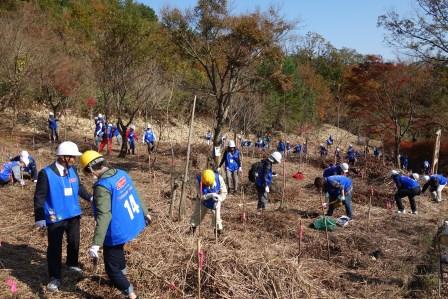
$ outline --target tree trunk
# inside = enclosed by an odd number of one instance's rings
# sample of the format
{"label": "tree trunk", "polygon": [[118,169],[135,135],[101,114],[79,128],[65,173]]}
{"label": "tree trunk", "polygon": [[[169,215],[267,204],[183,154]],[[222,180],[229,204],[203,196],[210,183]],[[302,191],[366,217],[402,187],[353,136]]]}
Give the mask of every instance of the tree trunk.
{"label": "tree trunk", "polygon": [[[220,99],[222,100],[218,100],[218,109],[216,119],[216,127],[214,128],[213,145],[215,147],[217,147],[221,145],[221,138],[222,128],[224,127],[225,121],[225,109],[223,106],[222,101],[224,100]],[[218,167],[220,160],[219,162],[220,157],[215,155],[214,148],[213,151],[213,157],[216,168]]]}
{"label": "tree trunk", "polygon": [[118,125],[119,131],[122,138],[122,143],[119,155],[118,156],[118,157],[125,158],[127,154],[127,148],[128,146],[126,134],[127,130],[127,126],[124,126],[121,121],[122,120],[119,120]]}

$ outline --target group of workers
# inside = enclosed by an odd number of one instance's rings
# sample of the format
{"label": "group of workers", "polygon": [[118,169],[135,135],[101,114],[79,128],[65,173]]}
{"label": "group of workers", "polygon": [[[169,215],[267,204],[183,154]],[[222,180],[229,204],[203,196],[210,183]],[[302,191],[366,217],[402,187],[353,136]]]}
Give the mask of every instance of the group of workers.
{"label": "group of workers", "polygon": [[[112,152],[112,141],[115,136],[117,141],[117,145],[121,146],[122,142],[122,138],[119,129],[116,124],[108,123],[105,118],[102,114],[98,114],[94,119],[95,125],[94,137],[95,143],[95,148],[101,153],[107,145],[107,151],[108,153]],[[135,125],[131,124],[127,129],[125,134],[127,141],[128,148],[127,149],[128,154],[134,155],[136,150],[136,144],[138,141],[138,137]],[[147,146],[148,153],[150,153],[154,150],[156,141],[156,136],[150,124],[148,124],[144,130],[144,136],[141,142]]]}

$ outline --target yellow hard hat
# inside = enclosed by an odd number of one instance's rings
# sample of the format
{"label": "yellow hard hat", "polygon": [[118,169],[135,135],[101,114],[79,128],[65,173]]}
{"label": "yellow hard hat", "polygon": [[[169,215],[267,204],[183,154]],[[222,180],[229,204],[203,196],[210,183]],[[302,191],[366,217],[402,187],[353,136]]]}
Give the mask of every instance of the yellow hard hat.
{"label": "yellow hard hat", "polygon": [[101,154],[96,151],[92,150],[87,150],[81,155],[80,160],[80,165],[83,170],[93,161],[103,157]]}
{"label": "yellow hard hat", "polygon": [[215,175],[214,171],[210,169],[207,169],[203,171],[201,177],[202,184],[206,186],[213,186],[215,182]]}

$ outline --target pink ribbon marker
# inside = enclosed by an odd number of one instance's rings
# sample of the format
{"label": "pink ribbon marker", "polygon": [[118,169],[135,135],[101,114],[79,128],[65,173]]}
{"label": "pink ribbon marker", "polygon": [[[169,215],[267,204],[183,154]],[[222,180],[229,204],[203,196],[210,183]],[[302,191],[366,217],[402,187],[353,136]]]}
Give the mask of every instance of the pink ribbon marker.
{"label": "pink ribbon marker", "polygon": [[6,279],[6,283],[10,288],[10,290],[13,294],[17,292],[17,286],[15,280],[9,277],[9,278]]}

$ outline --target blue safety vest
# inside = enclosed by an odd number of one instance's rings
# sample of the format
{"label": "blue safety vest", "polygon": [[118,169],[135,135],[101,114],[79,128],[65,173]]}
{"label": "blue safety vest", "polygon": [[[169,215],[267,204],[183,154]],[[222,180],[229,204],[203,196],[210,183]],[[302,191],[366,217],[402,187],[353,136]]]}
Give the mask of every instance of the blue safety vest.
{"label": "blue safety vest", "polygon": [[11,180],[11,177],[13,172],[13,168],[17,166],[20,166],[20,163],[16,161],[11,161],[13,162],[7,162],[2,164],[0,168],[0,180],[4,182],[7,182]]}
{"label": "blue safety vest", "polygon": [[398,175],[396,176],[394,176],[393,179],[396,184],[396,186],[400,188],[401,189],[413,189],[420,188],[420,186],[418,182],[411,178],[406,176]]}
{"label": "blue safety vest", "polygon": [[430,180],[438,181],[438,184],[441,185],[446,185],[448,181],[447,180],[444,176],[437,174],[436,175],[432,175],[430,176]]}
{"label": "blue safety vest", "polygon": [[43,169],[47,175],[49,188],[46,200],[44,205],[45,219],[47,224],[55,223],[67,219],[81,215],[81,210],[78,199],[79,183],[79,179],[73,167],[68,168],[68,176],[59,176],[49,165]]}
{"label": "blue safety vest", "polygon": [[132,129],[130,129],[128,137],[129,141],[129,142],[133,143],[135,139],[135,131]]}
{"label": "blue safety vest", "polygon": [[145,221],[144,219],[145,213],[142,209],[141,203],[135,187],[130,177],[125,171],[117,169],[117,173],[110,177],[99,179],[94,186],[101,186],[108,190],[111,194],[111,210],[112,218],[107,231],[103,245],[112,246],[123,244],[137,237],[144,228],[145,226]]}
{"label": "blue safety vest", "polygon": [[285,150],[285,144],[283,142],[279,142],[277,148],[278,151],[280,152],[284,152]]}
{"label": "blue safety vest", "polygon": [[[273,176],[272,171],[272,167],[268,170],[267,168],[267,163],[270,163],[266,160],[263,161],[262,171],[256,178],[256,185],[260,188],[264,186],[269,186],[271,185]],[[265,179],[266,173],[266,171],[268,171],[267,175],[267,176]]]}
{"label": "blue safety vest", "polygon": [[339,184],[339,185],[343,186],[344,191],[345,195],[352,191],[352,180],[349,178],[345,176],[339,175],[335,175],[326,178],[327,182],[327,192],[332,196],[336,197],[340,195],[341,195],[340,188],[334,186]]}
{"label": "blue safety vest", "polygon": [[49,128],[52,129],[57,129],[57,119],[53,117],[54,118],[49,118],[48,120]]}
{"label": "blue safety vest", "polygon": [[151,130],[147,130],[145,133],[144,139],[145,143],[153,143],[155,141],[155,137],[153,131]]}
{"label": "blue safety vest", "polygon": [[229,151],[226,151],[226,155],[225,164],[226,168],[233,172],[238,170],[240,163],[239,165],[240,154],[239,150],[235,149],[233,153]]}
{"label": "blue safety vest", "polygon": [[343,174],[343,170],[342,169],[339,165],[334,165],[336,166],[331,166],[327,168],[323,171],[323,178],[335,175],[341,175]]}

